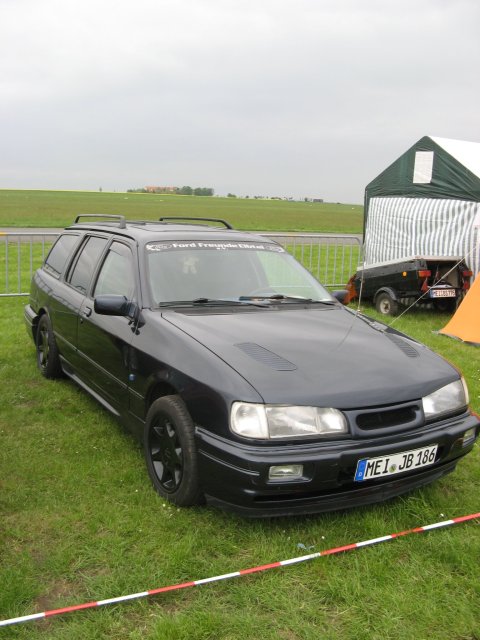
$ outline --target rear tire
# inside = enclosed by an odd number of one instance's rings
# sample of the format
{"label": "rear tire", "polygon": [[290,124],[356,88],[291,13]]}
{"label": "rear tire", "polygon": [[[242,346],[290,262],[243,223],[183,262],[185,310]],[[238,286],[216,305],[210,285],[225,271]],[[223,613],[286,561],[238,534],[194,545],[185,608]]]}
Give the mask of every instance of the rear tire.
{"label": "rear tire", "polygon": [[43,314],[40,319],[37,326],[35,345],[36,343],[37,365],[42,375],[48,379],[54,379],[62,377],[63,375],[58,348],[55,339],[51,322],[47,314]]}
{"label": "rear tire", "polygon": [[394,316],[398,314],[399,308],[399,304],[390,294],[386,292],[381,292],[375,299],[375,304],[377,311],[383,315],[389,315]]}
{"label": "rear tire", "polygon": [[198,460],[194,436],[194,425],[186,407],[180,397],[173,395],[160,398],[153,402],[148,412],[144,432],[144,451],[148,472],[154,487],[160,495],[178,506],[193,506],[203,502],[203,492],[199,483]]}

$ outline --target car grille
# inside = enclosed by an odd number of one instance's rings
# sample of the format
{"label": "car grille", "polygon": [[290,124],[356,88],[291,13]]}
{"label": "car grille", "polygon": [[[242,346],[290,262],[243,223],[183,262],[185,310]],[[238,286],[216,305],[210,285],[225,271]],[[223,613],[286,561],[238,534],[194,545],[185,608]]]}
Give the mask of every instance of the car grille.
{"label": "car grille", "polygon": [[353,431],[360,435],[364,432],[365,436],[375,431],[380,434],[386,434],[409,430],[423,425],[424,421],[424,414],[420,403],[416,402],[410,402],[397,405],[367,408],[362,410],[345,412],[348,418]]}
{"label": "car grille", "polygon": [[370,413],[361,414],[357,416],[357,424],[360,429],[365,430],[381,428],[386,428],[396,426],[403,424],[407,424],[414,421],[417,415],[414,407],[410,406],[391,410],[382,410]]}

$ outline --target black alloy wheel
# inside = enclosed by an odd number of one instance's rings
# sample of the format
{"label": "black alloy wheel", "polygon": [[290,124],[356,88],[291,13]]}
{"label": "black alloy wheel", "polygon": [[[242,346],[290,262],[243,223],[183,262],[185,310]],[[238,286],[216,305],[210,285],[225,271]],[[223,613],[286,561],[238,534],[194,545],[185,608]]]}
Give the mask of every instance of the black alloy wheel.
{"label": "black alloy wheel", "polygon": [[148,471],[154,487],[161,496],[179,506],[189,506],[201,503],[203,496],[199,482],[198,473],[197,453],[194,438],[194,426],[185,404],[178,396],[166,396],[156,400],[151,406],[147,416],[144,435],[144,450]]}

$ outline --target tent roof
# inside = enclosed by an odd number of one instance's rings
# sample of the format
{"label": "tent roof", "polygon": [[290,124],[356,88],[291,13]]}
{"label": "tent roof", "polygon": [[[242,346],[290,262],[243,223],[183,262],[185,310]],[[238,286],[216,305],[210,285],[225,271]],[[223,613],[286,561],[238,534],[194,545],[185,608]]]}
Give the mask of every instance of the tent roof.
{"label": "tent roof", "polygon": [[376,197],[396,197],[461,200],[480,203],[480,143],[429,136],[424,136],[406,151],[366,186],[365,193],[365,214],[368,215],[369,199]]}
{"label": "tent roof", "polygon": [[428,136],[438,145],[441,147],[454,158],[472,172],[475,176],[480,177],[480,143],[459,140],[439,137]]}

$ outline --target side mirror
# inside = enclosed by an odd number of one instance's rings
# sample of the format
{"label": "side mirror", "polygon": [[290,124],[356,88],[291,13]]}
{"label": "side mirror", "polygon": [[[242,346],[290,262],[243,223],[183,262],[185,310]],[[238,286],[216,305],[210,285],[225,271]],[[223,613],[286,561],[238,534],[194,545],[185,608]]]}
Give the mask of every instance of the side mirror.
{"label": "side mirror", "polygon": [[94,308],[95,312],[102,315],[117,316],[131,316],[132,309],[132,305],[125,296],[109,294],[97,296],[94,300]]}
{"label": "side mirror", "polygon": [[343,304],[347,304],[348,302],[348,296],[349,292],[346,290],[337,290],[332,292],[331,292],[334,298],[338,300],[339,302]]}

